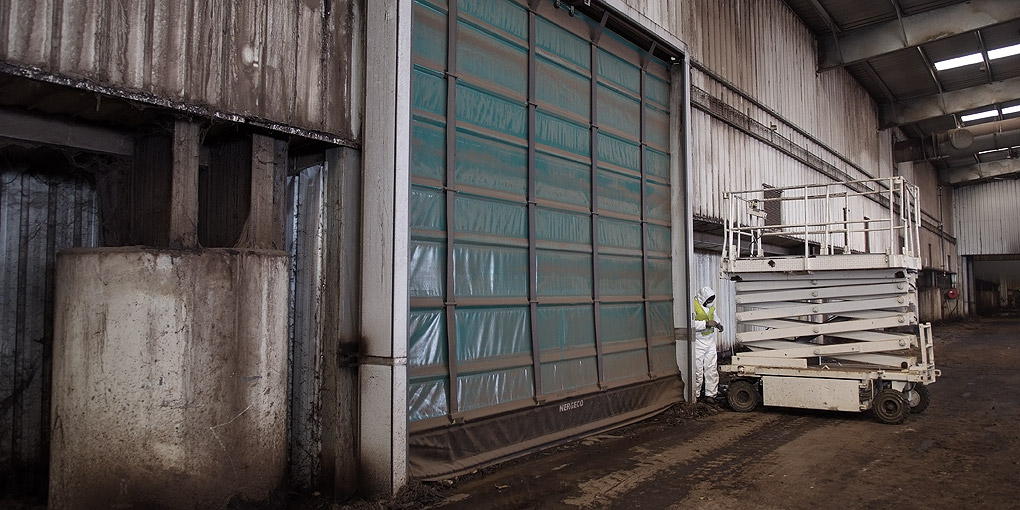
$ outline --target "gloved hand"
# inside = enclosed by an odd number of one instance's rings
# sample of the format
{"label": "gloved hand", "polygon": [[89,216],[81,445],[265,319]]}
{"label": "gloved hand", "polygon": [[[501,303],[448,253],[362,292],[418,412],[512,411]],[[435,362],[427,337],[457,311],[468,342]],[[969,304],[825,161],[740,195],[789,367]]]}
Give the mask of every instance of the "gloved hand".
{"label": "gloved hand", "polygon": [[714,320],[710,320],[706,322],[707,327],[711,328],[716,329],[720,332],[724,331],[723,330],[723,326],[718,322]]}

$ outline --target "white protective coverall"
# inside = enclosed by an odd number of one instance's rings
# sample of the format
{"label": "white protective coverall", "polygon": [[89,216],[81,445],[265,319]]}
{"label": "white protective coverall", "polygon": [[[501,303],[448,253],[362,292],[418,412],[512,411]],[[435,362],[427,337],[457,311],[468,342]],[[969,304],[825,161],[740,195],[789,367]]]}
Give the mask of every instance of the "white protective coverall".
{"label": "white protective coverall", "polygon": [[717,335],[716,328],[708,327],[710,322],[722,323],[714,302],[716,294],[710,287],[705,286],[696,293],[693,305],[694,316],[693,325],[695,339],[694,344],[695,367],[694,394],[699,395],[703,381],[704,383],[704,395],[708,398],[713,398],[717,394],[719,378],[717,367]]}

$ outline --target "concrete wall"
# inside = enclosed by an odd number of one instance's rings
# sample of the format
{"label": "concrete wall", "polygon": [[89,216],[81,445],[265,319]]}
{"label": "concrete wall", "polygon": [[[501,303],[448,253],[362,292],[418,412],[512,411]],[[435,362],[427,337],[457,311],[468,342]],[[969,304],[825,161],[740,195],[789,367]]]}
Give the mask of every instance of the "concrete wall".
{"label": "concrete wall", "polygon": [[918,309],[920,322],[939,322],[945,320],[957,319],[963,316],[963,312],[964,306],[961,298],[953,299],[946,298],[946,290],[937,288],[925,288],[918,290]]}
{"label": "concrete wall", "polygon": [[58,255],[53,373],[53,405],[49,508],[226,508],[229,502],[270,502],[285,483],[286,470],[288,257],[284,252],[223,250],[175,251],[134,248],[71,249]]}

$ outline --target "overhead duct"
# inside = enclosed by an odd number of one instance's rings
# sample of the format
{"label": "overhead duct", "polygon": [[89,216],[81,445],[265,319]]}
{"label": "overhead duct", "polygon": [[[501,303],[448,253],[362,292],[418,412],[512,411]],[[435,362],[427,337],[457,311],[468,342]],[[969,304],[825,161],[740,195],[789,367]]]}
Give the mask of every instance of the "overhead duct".
{"label": "overhead duct", "polygon": [[897,142],[894,147],[896,162],[904,162],[939,159],[948,157],[969,156],[980,152],[1011,147],[1020,145],[1020,117],[1011,119],[983,124],[966,128],[955,129],[935,134],[928,138],[915,139]]}

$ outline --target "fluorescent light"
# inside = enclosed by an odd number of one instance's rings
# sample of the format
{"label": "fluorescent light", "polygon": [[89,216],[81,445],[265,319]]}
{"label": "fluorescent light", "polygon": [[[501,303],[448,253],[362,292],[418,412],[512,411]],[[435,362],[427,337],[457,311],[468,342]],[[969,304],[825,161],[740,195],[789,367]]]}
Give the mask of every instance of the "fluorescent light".
{"label": "fluorescent light", "polygon": [[988,55],[989,59],[995,59],[1002,58],[1014,55],[1020,54],[1020,44],[1016,44],[1004,47],[988,51]]}
{"label": "fluorescent light", "polygon": [[1002,109],[1002,114],[1005,115],[1020,112],[1020,105],[1016,105],[1016,106],[1007,107]]}
{"label": "fluorescent light", "polygon": [[980,151],[976,154],[986,154],[998,152],[1005,150],[1009,150],[1009,148],[997,148],[999,149],[994,149],[982,151]]}
{"label": "fluorescent light", "polygon": [[983,62],[983,57],[981,53],[972,54],[950,59],[945,60],[934,63],[935,68],[940,71],[977,63]]}
{"label": "fluorescent light", "polygon": [[999,111],[995,110],[987,110],[989,111],[980,112],[972,114],[962,116],[961,119],[964,122],[969,122],[975,120],[997,116]]}

